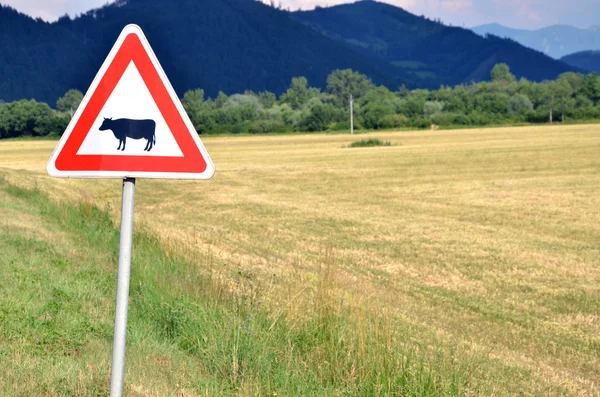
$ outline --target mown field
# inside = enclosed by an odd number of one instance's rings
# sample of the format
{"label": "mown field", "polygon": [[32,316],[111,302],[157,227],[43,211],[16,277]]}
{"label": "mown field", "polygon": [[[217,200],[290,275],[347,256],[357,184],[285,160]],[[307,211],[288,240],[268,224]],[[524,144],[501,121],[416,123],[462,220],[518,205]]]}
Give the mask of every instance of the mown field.
{"label": "mown field", "polygon": [[[207,182],[139,180],[136,194],[136,239],[131,301],[132,309],[127,379],[129,395],[366,395],[600,395],[600,125],[568,126],[338,135],[310,135],[259,137],[210,137],[203,140],[216,166],[215,178]],[[120,209],[120,180],[62,180],[47,178],[44,166],[57,142],[47,141],[0,141],[0,252],[5,275],[0,282],[0,392],[27,395],[106,395],[108,380],[117,248],[115,225]],[[351,143],[366,137],[390,141],[392,146],[348,148]]]}

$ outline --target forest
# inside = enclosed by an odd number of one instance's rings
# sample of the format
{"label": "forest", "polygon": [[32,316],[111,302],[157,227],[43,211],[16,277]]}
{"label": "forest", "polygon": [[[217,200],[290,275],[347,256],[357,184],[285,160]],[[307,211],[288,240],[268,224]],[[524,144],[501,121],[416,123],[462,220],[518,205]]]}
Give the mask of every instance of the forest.
{"label": "forest", "polygon": [[[257,92],[248,91],[228,96],[221,92],[214,98],[207,97],[202,89],[189,90],[183,95],[182,103],[199,134],[251,134],[338,131],[350,130],[350,98],[353,98],[354,125],[357,130],[404,129],[420,129],[563,122],[580,122],[600,119],[600,77],[595,73],[585,74],[570,72],[562,74],[555,80],[537,83],[515,78],[506,64],[498,64],[493,68],[489,81],[459,85],[452,87],[443,86],[436,90],[417,89],[412,91],[402,86],[397,92],[382,86],[377,86],[366,76],[348,69],[334,71],[328,76],[326,90],[311,87],[306,77],[293,77],[288,90],[279,96],[269,91]],[[0,138],[60,136],[67,126],[83,97],[80,91],[72,89],[59,99],[53,108],[47,103],[24,99],[12,102],[0,102]]]}

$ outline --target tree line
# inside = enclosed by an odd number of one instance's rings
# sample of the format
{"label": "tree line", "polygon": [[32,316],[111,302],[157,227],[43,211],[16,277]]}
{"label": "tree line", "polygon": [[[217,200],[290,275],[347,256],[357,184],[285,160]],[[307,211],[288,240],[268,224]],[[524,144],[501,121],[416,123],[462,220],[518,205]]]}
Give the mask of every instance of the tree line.
{"label": "tree line", "polygon": [[[350,129],[350,97],[354,100],[353,112],[355,128],[368,130],[409,128],[424,129],[432,127],[477,126],[528,123],[546,123],[600,119],[600,77],[596,74],[564,73],[555,80],[536,83],[523,79],[517,80],[506,64],[498,64],[492,71],[490,81],[447,87],[443,86],[438,90],[408,90],[404,86],[393,92],[383,86],[375,86],[369,78],[351,70],[336,70],[329,75],[325,92],[311,86],[305,77],[294,77],[287,91],[278,97],[272,92],[247,92],[227,96],[221,91],[216,98],[206,98],[203,89],[190,90],[183,95],[182,103],[199,134],[239,133],[252,134],[295,132],[341,131]],[[0,138],[27,136],[60,136],[84,96],[78,90],[70,90],[58,100],[54,109],[45,103],[33,100],[23,100],[7,103],[0,101]]]}

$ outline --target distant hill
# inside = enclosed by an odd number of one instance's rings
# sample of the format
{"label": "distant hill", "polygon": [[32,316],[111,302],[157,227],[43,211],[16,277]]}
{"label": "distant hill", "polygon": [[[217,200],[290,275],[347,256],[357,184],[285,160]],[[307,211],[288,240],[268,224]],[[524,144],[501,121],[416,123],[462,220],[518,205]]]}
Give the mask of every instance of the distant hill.
{"label": "distant hill", "polygon": [[498,63],[505,62],[511,67],[511,71],[518,77],[525,77],[534,81],[553,79],[562,73],[574,68],[552,59],[539,52],[522,46],[514,41],[497,37],[484,38],[469,30],[457,27],[450,27],[423,17],[416,16],[400,8],[374,1],[361,1],[355,3],[326,8],[317,8],[311,11],[299,11],[292,13],[293,18],[332,38],[348,45],[377,62],[386,62],[394,73],[403,79],[414,81],[417,86],[438,88],[440,84],[452,85],[460,83],[489,79],[491,69]]}
{"label": "distant hill", "polygon": [[529,30],[513,29],[497,24],[490,24],[476,27],[471,30],[483,36],[487,34],[491,34],[512,39],[527,47],[540,51],[554,58],[558,59],[566,55],[586,50],[600,50],[600,30],[597,26],[586,29],[582,29],[567,25],[556,25],[537,30]]}
{"label": "distant hill", "polygon": [[600,51],[584,51],[565,56],[561,60],[566,63],[573,66],[587,71],[600,73]]}
{"label": "distant hill", "polygon": [[523,29],[516,29],[504,26],[496,23],[482,25],[472,28],[474,32],[482,36],[489,34],[497,36],[503,38],[509,38],[513,39],[519,35],[524,34],[531,32],[531,31]]}
{"label": "distant hill", "polygon": [[258,91],[267,90],[280,94],[286,90],[293,76],[306,76],[312,86],[325,87],[327,75],[335,69],[350,68],[368,75],[374,82],[396,89],[404,83],[410,88],[429,88],[487,79],[495,63],[507,62],[516,76],[536,81],[553,78],[574,68],[509,40],[495,37],[483,38],[469,30],[446,26],[384,3],[365,1],[313,11],[291,13],[275,9],[255,0],[118,0],[73,19],[66,16],[53,23],[26,16],[9,7],[0,6],[0,99],[8,101],[24,98],[34,98],[52,104],[71,87],[85,91],[123,27],[131,22],[141,25],[179,96],[189,89],[203,88],[208,96],[215,97],[220,90],[228,94],[250,90]]}
{"label": "distant hill", "polygon": [[246,90],[284,92],[293,76],[306,76],[312,85],[324,87],[329,72],[338,68],[351,68],[369,76],[376,82],[397,88],[402,82],[371,60],[348,47],[323,36],[290,18],[288,14],[253,0],[120,0],[72,19],[64,17],[52,24],[23,15],[11,8],[0,6],[0,99],[7,101],[25,98],[34,98],[52,104],[70,88],[86,90],[123,27],[130,23],[139,24],[146,34],[168,76],[179,95],[190,89],[202,88],[213,98],[221,90],[229,94]]}

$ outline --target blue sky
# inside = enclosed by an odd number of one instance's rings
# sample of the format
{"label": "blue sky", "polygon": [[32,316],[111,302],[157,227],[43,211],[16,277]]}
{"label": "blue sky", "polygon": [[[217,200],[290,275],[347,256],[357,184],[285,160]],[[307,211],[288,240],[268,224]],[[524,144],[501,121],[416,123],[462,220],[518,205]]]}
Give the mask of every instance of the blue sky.
{"label": "blue sky", "polygon": [[[600,0],[382,0],[391,4],[403,7],[409,11],[419,15],[425,15],[432,18],[439,18],[443,21],[455,25],[469,27],[485,23],[496,22],[512,27],[532,29],[554,24],[569,24],[581,27],[587,27],[600,23]],[[0,0],[1,4],[8,4],[22,12],[48,20],[54,20],[68,12],[72,16],[103,5],[108,0]],[[352,0],[275,0],[281,3],[284,7],[309,9],[318,6],[324,6],[352,2]]]}

